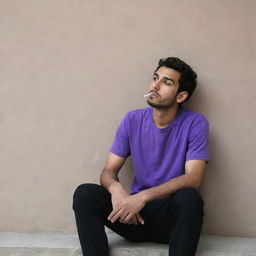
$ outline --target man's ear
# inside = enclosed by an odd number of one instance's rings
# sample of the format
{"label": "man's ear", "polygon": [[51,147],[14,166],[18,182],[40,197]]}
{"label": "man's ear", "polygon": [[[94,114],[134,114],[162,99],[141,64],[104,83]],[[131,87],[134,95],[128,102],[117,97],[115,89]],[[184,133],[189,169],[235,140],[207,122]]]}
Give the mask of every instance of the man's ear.
{"label": "man's ear", "polygon": [[178,102],[179,104],[185,101],[188,96],[188,92],[186,91],[181,91],[183,92],[179,92],[176,97],[177,104]]}

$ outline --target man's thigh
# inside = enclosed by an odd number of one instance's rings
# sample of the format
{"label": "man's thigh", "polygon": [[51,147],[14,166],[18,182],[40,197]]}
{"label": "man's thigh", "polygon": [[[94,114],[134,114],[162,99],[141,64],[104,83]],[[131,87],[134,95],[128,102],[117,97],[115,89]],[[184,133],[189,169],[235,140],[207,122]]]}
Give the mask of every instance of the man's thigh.
{"label": "man's thigh", "polygon": [[152,201],[147,203],[143,209],[139,212],[144,220],[145,224],[140,224],[136,225],[132,224],[124,224],[119,222],[118,219],[115,223],[111,223],[107,219],[105,225],[115,232],[128,240],[136,242],[142,242],[151,241],[168,243],[169,233],[171,222],[169,216],[169,212],[168,214],[169,209],[168,205],[172,197],[168,197],[168,198],[157,200]]}
{"label": "man's thigh", "polygon": [[200,194],[196,189],[190,188],[182,188],[175,193],[165,198],[157,200],[154,200],[146,204],[146,206],[142,209],[141,214],[145,221],[145,225],[147,223],[151,241],[167,243],[169,242],[169,238],[179,218],[184,218],[184,216],[191,215],[195,212],[199,212],[200,216],[203,211],[203,201]]}

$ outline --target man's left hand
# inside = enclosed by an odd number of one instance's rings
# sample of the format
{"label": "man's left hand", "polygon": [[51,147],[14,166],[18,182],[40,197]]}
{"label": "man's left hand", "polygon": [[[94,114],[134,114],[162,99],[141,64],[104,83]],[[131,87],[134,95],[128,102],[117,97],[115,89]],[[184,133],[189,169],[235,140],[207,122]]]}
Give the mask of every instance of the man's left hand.
{"label": "man's left hand", "polygon": [[139,193],[137,194],[131,195],[127,197],[122,200],[121,201],[110,214],[107,219],[113,223],[117,220],[119,219],[121,223],[126,223],[124,224],[130,223],[130,222],[135,215],[145,206],[146,202]]}

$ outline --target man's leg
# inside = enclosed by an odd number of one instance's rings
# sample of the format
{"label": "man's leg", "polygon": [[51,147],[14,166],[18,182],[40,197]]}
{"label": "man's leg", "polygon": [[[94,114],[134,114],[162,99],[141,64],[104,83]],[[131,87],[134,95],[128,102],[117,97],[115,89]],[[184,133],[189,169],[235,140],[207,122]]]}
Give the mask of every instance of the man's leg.
{"label": "man's leg", "polygon": [[174,256],[194,256],[197,246],[201,230],[203,215],[203,202],[199,193],[195,189],[189,188],[184,188],[167,198],[151,201],[140,211],[141,215],[145,221],[144,225],[139,224],[135,225],[123,224],[118,222],[112,223],[106,219],[112,210],[111,197],[109,193],[101,186],[93,184],[85,184],[78,187],[74,195],[74,201],[73,206],[76,217],[78,231],[83,253],[84,255],[97,256],[108,256],[108,243],[104,228],[104,224],[117,233],[130,241],[152,241],[166,243],[170,242],[169,255]]}
{"label": "man's leg", "polygon": [[[198,191],[192,188],[183,188],[178,191],[169,197],[151,202],[142,210],[142,217],[145,210],[149,208],[152,213],[156,212],[153,222],[158,223],[158,228],[155,228],[155,236],[153,241],[167,243],[169,243],[169,256],[194,256],[196,251],[201,231],[203,220],[203,201]],[[154,207],[158,209],[158,211],[154,211]]]}
{"label": "man's leg", "polygon": [[171,230],[169,243],[170,245],[170,250],[169,254],[173,256],[194,256],[196,251],[200,235],[203,222],[203,215],[204,217],[203,207],[204,203],[199,193],[196,189],[190,188],[184,188],[175,193],[173,198],[172,209],[172,214],[174,217],[174,224]]}
{"label": "man's leg", "polygon": [[109,193],[102,187],[98,185],[94,184],[81,184],[76,190],[74,194],[73,201],[73,207],[75,214],[78,233],[82,249],[83,255],[96,256],[109,256],[108,242],[106,234],[104,228],[104,219],[111,211],[111,199]]}
{"label": "man's leg", "polygon": [[131,241],[147,241],[150,229],[149,229],[148,225],[143,225],[123,224],[118,221],[112,223],[106,219],[112,210],[111,196],[110,193],[101,186],[94,184],[81,184],[76,190],[74,194],[73,207],[75,214],[78,233],[83,253],[83,255],[96,256],[109,256],[108,242],[106,234],[104,229],[104,225],[108,226],[111,229],[118,234]]}
{"label": "man's leg", "polygon": [[118,221],[114,223],[107,222],[104,224],[120,235],[131,241],[143,242],[144,241],[165,243],[169,243],[169,255],[174,256],[194,256],[195,252],[197,248],[198,242],[200,236],[203,219],[203,201],[198,191],[192,188],[183,188],[172,195],[166,198],[149,202],[145,206],[140,212],[141,215],[145,222],[145,225],[136,225],[120,224]]}

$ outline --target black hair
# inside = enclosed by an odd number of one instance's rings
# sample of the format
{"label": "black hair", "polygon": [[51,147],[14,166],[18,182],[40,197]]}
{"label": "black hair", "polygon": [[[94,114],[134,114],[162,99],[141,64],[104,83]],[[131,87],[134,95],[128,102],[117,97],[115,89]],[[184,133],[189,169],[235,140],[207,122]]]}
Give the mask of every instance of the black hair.
{"label": "black hair", "polygon": [[196,88],[197,84],[197,75],[190,66],[180,59],[176,57],[169,57],[164,59],[160,59],[156,71],[162,66],[164,66],[168,68],[172,68],[180,73],[179,85],[178,92],[184,91],[188,91],[188,96],[184,102],[183,103],[189,99],[193,93]]}

